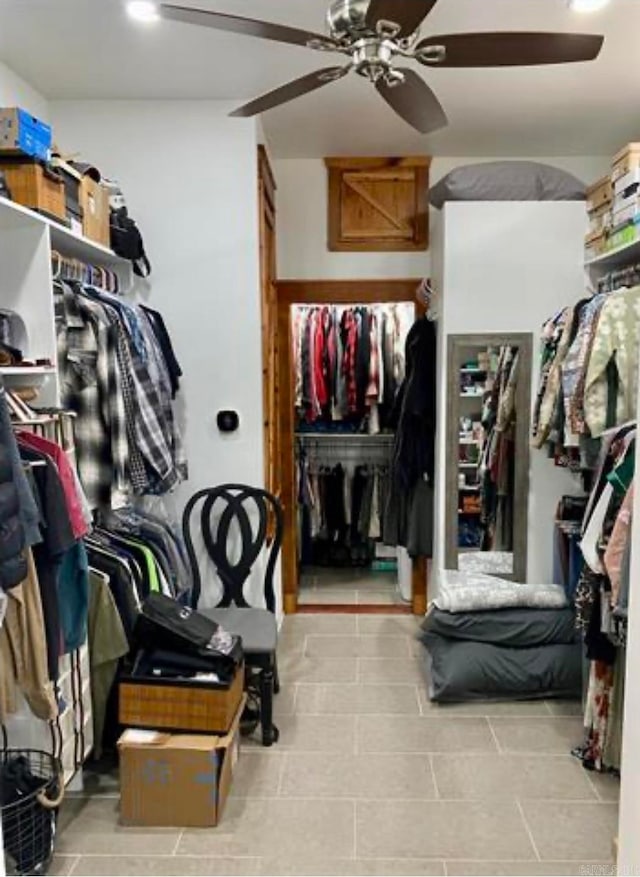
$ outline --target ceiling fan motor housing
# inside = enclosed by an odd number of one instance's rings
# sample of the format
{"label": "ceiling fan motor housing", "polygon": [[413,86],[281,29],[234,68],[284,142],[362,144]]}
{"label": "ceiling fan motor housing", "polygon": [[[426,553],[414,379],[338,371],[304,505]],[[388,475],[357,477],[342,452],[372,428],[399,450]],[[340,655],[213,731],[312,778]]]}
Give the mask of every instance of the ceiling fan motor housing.
{"label": "ceiling fan motor housing", "polygon": [[370,32],[366,25],[366,15],[370,0],[334,0],[327,13],[327,20],[331,33],[338,38],[361,35],[366,32]]}

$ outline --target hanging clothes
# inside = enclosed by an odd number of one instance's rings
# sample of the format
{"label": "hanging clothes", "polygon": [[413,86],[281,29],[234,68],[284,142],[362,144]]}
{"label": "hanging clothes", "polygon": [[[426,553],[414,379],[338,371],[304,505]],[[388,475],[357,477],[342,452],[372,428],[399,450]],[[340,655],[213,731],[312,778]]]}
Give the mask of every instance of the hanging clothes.
{"label": "hanging clothes", "polygon": [[630,574],[631,530],[633,509],[636,431],[634,423],[604,434],[602,451],[583,519],[581,548],[585,563],[576,591],[576,616],[578,628],[583,632],[587,656],[590,660],[589,681],[585,711],[586,741],[573,752],[592,770],[619,769],[621,752],[621,727],[624,704],[625,647],[627,634],[627,615]]}
{"label": "hanging clothes", "polygon": [[79,474],[91,508],[119,508],[127,505],[132,495],[161,494],[171,490],[188,476],[182,440],[172,405],[181,372],[161,315],[150,309],[128,304],[115,296],[93,287],[63,283],[57,285],[56,305],[58,341],[58,355],[63,405],[77,414],[75,430]]}
{"label": "hanging clothes", "polygon": [[415,322],[407,336],[404,362],[406,370],[405,377],[396,397],[392,422],[396,427],[390,490],[385,509],[383,535],[386,545],[405,546],[412,556],[433,556],[433,492],[435,461],[436,403],[436,326],[429,318],[423,317]]}
{"label": "hanging clothes", "polygon": [[326,429],[339,424],[354,431],[368,431],[375,434],[385,427],[398,389],[404,377],[404,342],[411,323],[406,314],[415,310],[411,304],[343,307],[294,307],[292,316],[295,407],[301,423],[307,426],[322,424]]}
{"label": "hanging clothes", "polygon": [[581,300],[576,306],[563,309],[544,325],[542,334],[541,375],[533,419],[532,444],[538,448],[547,446],[557,465],[582,473],[586,490],[590,488],[590,472],[595,468],[602,435],[608,430],[636,418],[637,376],[640,365],[640,285],[622,289],[618,282],[637,278],[634,272],[623,271],[598,286],[599,292],[591,298]]}

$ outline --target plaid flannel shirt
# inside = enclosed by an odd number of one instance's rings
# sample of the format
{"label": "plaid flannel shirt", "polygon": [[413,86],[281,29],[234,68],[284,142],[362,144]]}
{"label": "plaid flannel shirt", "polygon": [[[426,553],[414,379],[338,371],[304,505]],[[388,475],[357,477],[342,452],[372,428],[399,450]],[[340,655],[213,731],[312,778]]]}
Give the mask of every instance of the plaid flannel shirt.
{"label": "plaid flannel shirt", "polygon": [[80,478],[91,507],[117,507],[123,504],[127,485],[127,457],[129,448],[126,429],[126,415],[122,392],[122,384],[117,357],[117,339],[114,329],[100,314],[100,306],[85,299],[67,285],[63,285],[62,304],[62,319],[58,325],[58,356],[63,406],[77,413],[75,428],[76,451]]}
{"label": "plaid flannel shirt", "polygon": [[146,346],[148,357],[146,366],[150,384],[155,389],[155,396],[159,401],[158,409],[159,421],[171,462],[170,470],[161,477],[154,492],[161,493],[167,492],[188,476],[187,462],[181,435],[173,410],[171,386],[163,355],[148,315],[140,307],[135,307]]}

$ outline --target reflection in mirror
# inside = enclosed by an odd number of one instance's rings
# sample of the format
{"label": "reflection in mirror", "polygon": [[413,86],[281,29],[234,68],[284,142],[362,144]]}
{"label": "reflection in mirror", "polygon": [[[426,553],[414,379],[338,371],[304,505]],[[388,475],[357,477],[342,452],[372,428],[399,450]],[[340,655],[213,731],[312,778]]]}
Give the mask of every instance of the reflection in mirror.
{"label": "reflection in mirror", "polygon": [[447,428],[449,453],[447,465],[447,568],[470,572],[482,572],[524,581],[526,576],[528,465],[528,441],[531,370],[531,337],[524,335],[457,335],[449,337],[448,378],[449,399]]}
{"label": "reflection in mirror", "polygon": [[513,556],[514,541],[513,517],[515,462],[515,435],[516,417],[515,398],[518,376],[518,348],[510,345],[481,349],[469,348],[459,371],[461,408],[459,423],[460,440],[458,462],[459,507],[458,526],[459,569],[511,575],[514,571]]}

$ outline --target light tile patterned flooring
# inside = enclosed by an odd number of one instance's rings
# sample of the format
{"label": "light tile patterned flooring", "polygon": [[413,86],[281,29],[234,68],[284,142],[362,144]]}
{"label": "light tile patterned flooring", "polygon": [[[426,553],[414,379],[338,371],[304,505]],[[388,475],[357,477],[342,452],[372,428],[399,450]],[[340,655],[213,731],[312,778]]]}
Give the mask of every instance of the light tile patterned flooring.
{"label": "light tile patterned flooring", "polygon": [[252,740],[246,743],[239,762],[232,795],[218,829],[152,830],[118,827],[117,786],[105,786],[101,795],[71,799],[65,806],[53,873],[81,875],[444,875],[584,875],[613,873],[612,841],[616,833],[618,782],[586,772],[568,753],[582,738],[579,704],[547,702],[439,707],[428,702],[417,660],[416,621],[409,616],[301,615],[286,619],[280,643],[281,688],[276,711],[282,739],[268,751]]}
{"label": "light tile patterned flooring", "polygon": [[299,604],[370,605],[405,605],[397,585],[397,572],[375,572],[368,568],[328,568],[314,567],[305,569],[301,576],[299,595]]}

